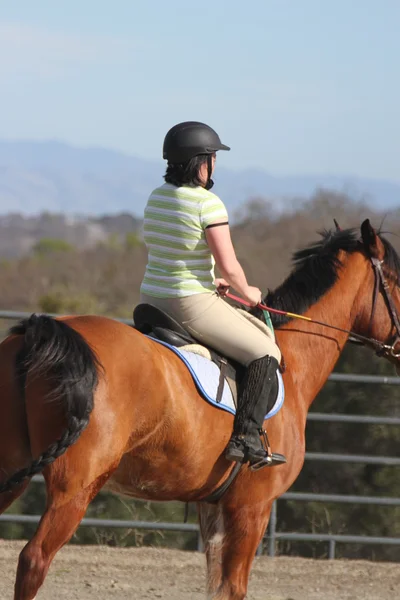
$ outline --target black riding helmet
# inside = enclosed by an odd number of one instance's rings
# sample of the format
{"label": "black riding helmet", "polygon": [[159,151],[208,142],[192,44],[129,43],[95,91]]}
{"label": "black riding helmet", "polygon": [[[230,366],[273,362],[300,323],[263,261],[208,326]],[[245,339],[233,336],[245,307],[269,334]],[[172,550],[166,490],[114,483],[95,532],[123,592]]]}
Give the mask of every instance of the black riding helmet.
{"label": "black riding helmet", "polygon": [[183,163],[200,154],[212,154],[219,150],[230,150],[230,148],[222,143],[217,133],[209,126],[200,122],[191,121],[180,123],[171,128],[165,136],[163,148],[163,158],[172,164]]}
{"label": "black riding helmet", "polygon": [[180,164],[184,163],[198,155],[208,155],[208,180],[206,185],[206,189],[211,189],[213,183],[211,179],[211,155],[220,150],[230,151],[230,147],[223,145],[216,131],[204,123],[193,121],[188,121],[177,124],[169,130],[165,137],[163,147],[163,158],[167,160],[169,164]]}

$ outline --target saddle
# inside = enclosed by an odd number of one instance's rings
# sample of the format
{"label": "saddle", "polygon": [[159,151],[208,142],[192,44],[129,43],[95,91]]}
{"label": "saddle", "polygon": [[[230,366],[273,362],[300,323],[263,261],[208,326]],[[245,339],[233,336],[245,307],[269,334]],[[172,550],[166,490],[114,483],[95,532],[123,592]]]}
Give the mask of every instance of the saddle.
{"label": "saddle", "polygon": [[[146,335],[181,349],[184,345],[188,351],[195,351],[194,346],[206,348],[209,352],[211,360],[217,365],[220,370],[220,383],[217,395],[216,401],[220,403],[223,387],[223,380],[225,378],[231,390],[234,404],[237,408],[237,391],[245,372],[245,366],[223,356],[212,348],[204,346],[204,342],[200,342],[193,337],[174,319],[169,315],[160,309],[150,304],[142,303],[136,306],[133,312],[134,328]],[[270,397],[270,403],[269,410],[273,406],[278,394],[278,380],[276,377]]]}
{"label": "saddle", "polygon": [[237,407],[237,388],[241,381],[244,374],[244,367],[238,363],[226,358],[211,348],[204,345],[193,337],[174,319],[169,315],[160,309],[150,304],[142,303],[136,306],[133,312],[134,328],[146,335],[176,347],[179,348],[185,347],[188,351],[195,351],[195,347],[200,348],[206,348],[208,356],[218,367],[220,371],[220,383],[218,390],[216,400],[218,404],[221,400],[223,387],[223,380],[225,378],[231,390],[234,403]]}

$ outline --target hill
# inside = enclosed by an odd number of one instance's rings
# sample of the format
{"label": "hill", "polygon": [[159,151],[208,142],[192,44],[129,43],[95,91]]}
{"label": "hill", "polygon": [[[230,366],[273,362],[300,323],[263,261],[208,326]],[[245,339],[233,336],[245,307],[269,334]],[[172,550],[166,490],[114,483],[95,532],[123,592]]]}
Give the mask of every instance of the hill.
{"label": "hill", "polygon": [[[32,215],[44,211],[59,213],[95,215],[120,213],[126,211],[141,217],[149,191],[163,180],[164,165],[161,160],[153,162],[104,148],[77,148],[61,142],[0,141],[0,214],[19,212]],[[400,183],[381,180],[367,179],[346,175],[274,176],[265,171],[252,169],[233,171],[219,167],[217,172],[215,190],[225,201],[229,210],[233,212],[246,200],[252,197],[268,198],[274,201],[274,208],[279,212],[284,212],[290,206],[301,204],[301,199],[310,197],[318,187],[346,193],[382,210],[390,210],[400,205]]]}

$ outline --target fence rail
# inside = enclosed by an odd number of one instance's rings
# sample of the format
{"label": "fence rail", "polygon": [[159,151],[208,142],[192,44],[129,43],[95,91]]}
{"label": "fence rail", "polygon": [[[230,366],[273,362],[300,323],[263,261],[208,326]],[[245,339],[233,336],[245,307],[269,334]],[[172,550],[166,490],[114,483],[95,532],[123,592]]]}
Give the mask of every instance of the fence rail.
{"label": "fence rail", "polygon": [[[334,534],[330,533],[309,533],[281,532],[277,531],[277,507],[279,502],[286,501],[365,504],[396,507],[400,506],[400,498],[329,494],[316,494],[300,492],[287,492],[274,502],[272,509],[268,530],[263,541],[267,542],[268,554],[275,557],[276,540],[328,542],[329,547],[327,556],[331,559],[335,558],[336,543],[400,545],[400,538]],[[203,549],[198,524],[156,522],[131,520],[101,519],[84,518],[81,523],[81,527],[105,527],[150,530],[175,531],[190,533],[197,533],[198,549]],[[328,453],[306,452],[305,460],[336,462],[348,462],[391,466],[396,467],[400,466],[400,458],[394,457],[355,455]],[[387,425],[400,426],[400,418],[394,417],[351,415],[312,413],[308,414],[308,421]],[[328,379],[335,382],[387,385],[400,385],[400,378],[396,377],[384,376],[332,373]],[[40,515],[19,515],[7,513],[0,516],[0,523],[37,523],[40,519]],[[29,317],[31,313],[8,311],[0,311],[0,319],[15,320]],[[32,478],[32,482],[43,482],[43,477],[39,475]],[[118,321],[128,324],[133,324],[132,319],[117,319]],[[258,554],[263,553],[263,543],[258,550]]]}

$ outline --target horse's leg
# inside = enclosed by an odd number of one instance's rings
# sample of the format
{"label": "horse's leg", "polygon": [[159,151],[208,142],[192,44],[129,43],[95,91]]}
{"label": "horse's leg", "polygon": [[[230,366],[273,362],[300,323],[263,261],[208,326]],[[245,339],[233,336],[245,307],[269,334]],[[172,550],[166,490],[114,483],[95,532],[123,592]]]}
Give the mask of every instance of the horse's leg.
{"label": "horse's leg", "polygon": [[89,486],[71,498],[65,499],[65,495],[57,490],[49,494],[50,500],[34,536],[21,552],[19,559],[15,588],[14,600],[34,600],[38,591],[44,580],[52,560],[59,549],[68,542],[76,530],[86,511],[88,505],[111,474],[107,473],[96,480]]}
{"label": "horse's leg", "polygon": [[203,503],[205,504],[198,503],[197,507],[202,538],[207,564],[207,594],[211,599],[222,583],[222,547],[224,536],[223,517],[221,507],[218,505]]}
{"label": "horse's leg", "polygon": [[253,505],[248,503],[243,505],[237,504],[230,506],[223,506],[222,510],[223,520],[223,528],[222,565],[221,563],[222,577],[219,587],[209,596],[210,600],[244,600],[246,596],[250,571],[255,554],[264,534],[269,519],[272,502],[262,503],[258,502]]}

